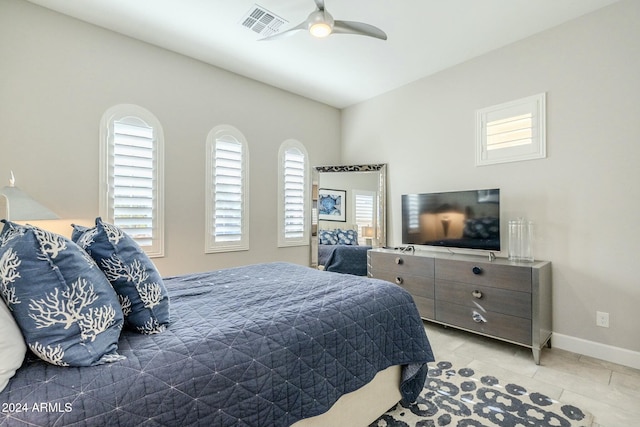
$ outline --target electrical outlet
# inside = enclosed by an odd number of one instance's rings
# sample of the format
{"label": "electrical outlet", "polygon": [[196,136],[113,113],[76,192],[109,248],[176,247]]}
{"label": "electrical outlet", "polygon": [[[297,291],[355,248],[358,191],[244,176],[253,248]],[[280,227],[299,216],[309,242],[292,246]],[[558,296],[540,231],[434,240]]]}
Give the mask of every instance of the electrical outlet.
{"label": "electrical outlet", "polygon": [[601,312],[597,311],[596,314],[596,325],[600,327],[608,328],[609,326],[609,313],[605,312]]}

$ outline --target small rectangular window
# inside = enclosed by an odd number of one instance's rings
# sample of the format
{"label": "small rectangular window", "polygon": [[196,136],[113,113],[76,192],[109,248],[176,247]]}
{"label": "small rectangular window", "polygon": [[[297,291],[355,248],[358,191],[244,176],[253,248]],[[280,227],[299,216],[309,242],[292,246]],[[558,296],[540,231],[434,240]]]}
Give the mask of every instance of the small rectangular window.
{"label": "small rectangular window", "polygon": [[476,114],[476,125],[477,129],[476,142],[476,166],[499,163],[542,158],[546,157],[545,94],[541,94],[506,103],[478,110]]}

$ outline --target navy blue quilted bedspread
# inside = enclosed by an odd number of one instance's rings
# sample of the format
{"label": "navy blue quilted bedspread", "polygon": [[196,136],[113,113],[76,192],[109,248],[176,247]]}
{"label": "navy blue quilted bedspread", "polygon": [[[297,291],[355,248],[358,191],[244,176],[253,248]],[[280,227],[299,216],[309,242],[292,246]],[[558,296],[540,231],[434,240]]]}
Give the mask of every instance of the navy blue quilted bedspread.
{"label": "navy blue quilted bedspread", "polygon": [[399,287],[383,281],[320,271],[287,263],[270,263],[167,278],[165,282],[171,298],[171,327],[163,333],[149,336],[123,331],[118,350],[127,360],[99,366],[75,368],[55,366],[30,358],[0,395],[0,426],[287,426],[298,420],[323,413],[343,394],[355,390],[371,380],[377,372],[391,365],[404,365],[402,391],[409,401],[423,387],[427,363],[434,359],[421,321],[410,295]]}
{"label": "navy blue quilted bedspread", "polygon": [[329,271],[363,276],[367,276],[367,252],[372,246],[346,245],[318,245],[318,264],[323,265],[325,271]]}

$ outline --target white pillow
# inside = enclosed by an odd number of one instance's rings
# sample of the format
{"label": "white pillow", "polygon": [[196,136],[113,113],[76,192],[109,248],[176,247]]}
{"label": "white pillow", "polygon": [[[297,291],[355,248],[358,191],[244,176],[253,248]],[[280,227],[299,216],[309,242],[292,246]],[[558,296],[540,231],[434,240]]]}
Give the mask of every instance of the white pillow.
{"label": "white pillow", "polygon": [[22,364],[24,360],[26,352],[26,347],[24,339],[19,328],[5,303],[0,298],[0,392],[4,389],[17,370]]}

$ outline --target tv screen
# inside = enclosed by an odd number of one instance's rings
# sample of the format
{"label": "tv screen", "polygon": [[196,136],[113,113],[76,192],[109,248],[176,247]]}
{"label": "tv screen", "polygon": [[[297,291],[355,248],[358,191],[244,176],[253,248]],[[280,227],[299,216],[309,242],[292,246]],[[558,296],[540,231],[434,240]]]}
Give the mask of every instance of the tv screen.
{"label": "tv screen", "polygon": [[426,245],[496,251],[500,251],[500,189],[485,189],[434,193],[410,194],[402,195],[402,244]]}

